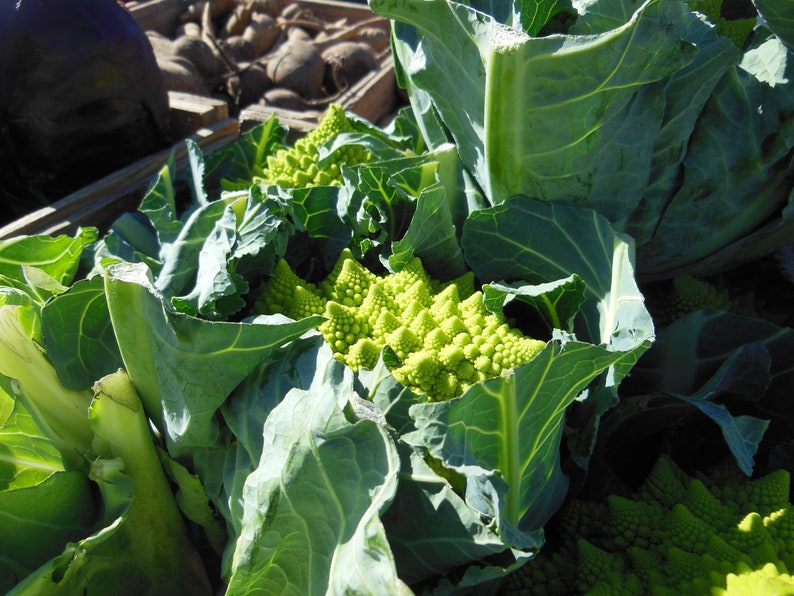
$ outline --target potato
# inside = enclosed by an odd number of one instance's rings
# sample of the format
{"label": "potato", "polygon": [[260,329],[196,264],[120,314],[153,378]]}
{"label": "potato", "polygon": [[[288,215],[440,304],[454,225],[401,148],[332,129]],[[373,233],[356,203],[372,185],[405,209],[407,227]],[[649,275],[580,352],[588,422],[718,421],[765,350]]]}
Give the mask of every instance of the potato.
{"label": "potato", "polygon": [[281,29],[277,25],[274,19],[268,15],[263,13],[255,13],[251,15],[251,20],[242,35],[243,39],[249,42],[253,46],[256,56],[260,56],[265,54],[271,49],[281,33]]}
{"label": "potato", "polygon": [[325,81],[326,87],[344,90],[359,80],[368,72],[378,67],[378,61],[377,56],[371,46],[365,42],[343,41],[330,46],[322,52],[321,56],[326,66]]}
{"label": "potato", "polygon": [[257,56],[253,44],[239,35],[235,35],[227,38],[221,41],[222,49],[237,62],[246,62],[252,60]]}
{"label": "potato", "polygon": [[309,32],[301,27],[296,26],[292,26],[287,29],[287,39],[291,41],[310,42],[312,41],[312,37]]}
{"label": "potato", "polygon": [[265,14],[273,18],[279,16],[285,7],[291,0],[251,0],[249,3],[253,11],[257,13]]}
{"label": "potato", "polygon": [[177,37],[185,36],[196,37],[201,37],[201,26],[196,22],[187,22],[179,24],[177,27],[175,35]]}
{"label": "potato", "polygon": [[196,67],[201,76],[206,79],[213,79],[218,77],[225,71],[225,64],[215,53],[208,43],[198,37],[182,36],[173,41],[173,50],[175,55],[186,58],[192,62]]}
{"label": "potato", "polygon": [[306,100],[293,90],[285,88],[273,88],[265,92],[260,103],[266,106],[278,107],[291,110],[299,111],[303,111],[307,106]]}
{"label": "potato", "polygon": [[300,41],[289,40],[283,43],[267,62],[267,73],[274,85],[291,89],[305,98],[316,98],[323,95],[323,80],[325,73],[325,63],[320,53],[312,44]]}
{"label": "potato", "polygon": [[306,9],[296,2],[287,2],[279,15],[280,19],[289,21],[291,20],[304,19],[302,18],[310,19],[314,18],[310,11]]}
{"label": "potato", "polygon": [[173,55],[173,41],[167,37],[153,30],[146,31],[146,35],[153,49],[155,56],[169,56]]}
{"label": "potato", "polygon": [[267,75],[265,64],[254,63],[240,72],[239,103],[240,106],[245,106],[259,101],[270,86],[270,81]]}
{"label": "potato", "polygon": [[364,27],[357,31],[353,40],[366,43],[372,47],[377,52],[384,50],[390,45],[390,37],[388,32],[384,28],[374,27]]}
{"label": "potato", "polygon": [[203,95],[207,95],[208,91],[202,79],[200,74],[192,62],[183,57],[175,56],[168,57],[158,57],[157,62],[163,76],[166,88],[171,91],[178,91]]}
{"label": "potato", "polygon": [[238,5],[227,15],[218,31],[218,35],[223,38],[242,35],[242,34],[250,22],[252,13],[250,6],[244,3]]}

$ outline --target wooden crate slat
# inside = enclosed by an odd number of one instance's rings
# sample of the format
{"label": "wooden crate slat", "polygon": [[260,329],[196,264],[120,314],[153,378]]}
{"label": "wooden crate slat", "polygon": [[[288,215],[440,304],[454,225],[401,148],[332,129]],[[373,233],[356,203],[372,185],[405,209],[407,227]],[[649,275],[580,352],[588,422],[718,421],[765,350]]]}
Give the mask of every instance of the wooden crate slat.
{"label": "wooden crate slat", "polygon": [[[136,209],[153,177],[165,164],[173,151],[177,165],[181,167],[186,161],[187,151],[186,142],[182,140],[169,148],[137,161],[55,202],[51,205],[33,212],[0,228],[0,240],[21,235],[71,233],[79,227],[93,226],[102,229],[122,214]],[[225,118],[198,130],[188,137],[194,141],[207,153],[237,139],[239,135],[239,120],[230,118]]]}
{"label": "wooden crate slat", "polygon": [[212,123],[229,117],[228,105],[224,100],[183,92],[169,91],[170,129],[171,137],[175,139],[185,138],[195,131]]}

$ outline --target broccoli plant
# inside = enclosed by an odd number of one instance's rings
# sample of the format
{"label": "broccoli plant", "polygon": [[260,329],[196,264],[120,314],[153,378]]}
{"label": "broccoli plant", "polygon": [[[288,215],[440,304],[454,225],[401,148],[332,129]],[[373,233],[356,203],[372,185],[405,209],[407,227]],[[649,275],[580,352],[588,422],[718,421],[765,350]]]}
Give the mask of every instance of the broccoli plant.
{"label": "broccoli plant", "polygon": [[634,491],[611,495],[604,500],[572,500],[558,515],[548,544],[535,559],[507,577],[502,594],[524,594],[530,587],[533,594],[656,594],[660,595],[703,594],[723,595],[788,594],[794,592],[794,541],[794,517],[789,495],[790,477],[786,470],[777,470],[755,480],[743,475],[732,460],[708,471],[688,475],[668,457],[662,455],[641,485]]}

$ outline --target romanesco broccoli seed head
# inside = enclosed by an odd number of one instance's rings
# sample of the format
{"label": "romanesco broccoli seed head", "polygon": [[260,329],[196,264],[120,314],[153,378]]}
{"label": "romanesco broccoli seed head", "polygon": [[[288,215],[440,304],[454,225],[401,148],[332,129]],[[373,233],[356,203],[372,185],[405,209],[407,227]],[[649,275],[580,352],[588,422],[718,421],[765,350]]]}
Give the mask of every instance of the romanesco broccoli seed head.
{"label": "romanesco broccoli seed head", "polygon": [[666,457],[661,457],[642,485],[632,493],[599,501],[574,500],[557,514],[557,536],[549,536],[551,546],[507,578],[501,593],[590,594],[719,595],[794,594],[794,579],[788,574],[794,561],[794,528],[792,506],[788,499],[790,483],[788,471],[780,470],[758,479],[750,479],[739,474],[725,475],[722,471],[690,477]]}
{"label": "romanesco broccoli seed head", "polygon": [[473,276],[467,275],[445,284],[434,282],[425,271],[419,258],[413,258],[401,272],[377,276],[356,261],[351,251],[345,249],[328,276],[315,286],[299,279],[284,262],[279,262],[274,274],[261,291],[257,307],[270,312],[282,312],[294,317],[321,313],[327,318],[318,328],[339,359],[355,370],[374,367],[383,348],[389,346],[401,362],[391,371],[399,382],[433,400],[443,400],[461,395],[472,385],[529,361],[545,346],[545,342],[526,337],[484,307],[481,292],[473,290]]}
{"label": "romanesco broccoli seed head", "polygon": [[726,588],[712,591],[713,596],[748,596],[761,594],[790,595],[794,594],[794,576],[777,568],[772,562],[758,569],[752,569],[737,573],[729,573],[726,577]]}
{"label": "romanesco broccoli seed head", "polygon": [[368,333],[367,323],[358,317],[358,312],[356,308],[334,302],[328,300],[324,313],[326,320],[321,323],[318,329],[324,336],[327,342],[336,353],[343,355],[347,353],[349,348]]}
{"label": "romanesco broccoli seed head", "polygon": [[[260,290],[256,298],[255,310],[261,314],[274,314],[278,313],[285,314],[294,318],[303,318],[293,316],[293,313],[299,314],[306,310],[311,310],[310,314],[318,314],[324,310],[324,304],[318,294],[314,285],[304,281],[292,270],[287,261],[282,258],[276,261],[272,275]],[[305,294],[297,297],[298,305],[296,305],[296,291],[299,287]],[[315,297],[321,302],[312,302]]]}
{"label": "romanesco broccoli seed head", "polygon": [[349,349],[344,358],[345,363],[351,368],[355,370],[364,369],[372,370],[377,363],[381,351],[378,345],[371,339],[367,337],[362,337],[357,340]]}
{"label": "romanesco broccoli seed head", "polygon": [[291,148],[282,148],[274,154],[267,157],[267,163],[261,177],[267,183],[288,188],[302,188],[310,186],[329,186],[342,184],[340,164],[352,166],[371,160],[371,154],[360,145],[350,145],[337,151],[328,159],[320,162],[319,147],[342,133],[354,132],[354,128],[343,108],[338,104],[331,104],[319,124],[296,142]]}

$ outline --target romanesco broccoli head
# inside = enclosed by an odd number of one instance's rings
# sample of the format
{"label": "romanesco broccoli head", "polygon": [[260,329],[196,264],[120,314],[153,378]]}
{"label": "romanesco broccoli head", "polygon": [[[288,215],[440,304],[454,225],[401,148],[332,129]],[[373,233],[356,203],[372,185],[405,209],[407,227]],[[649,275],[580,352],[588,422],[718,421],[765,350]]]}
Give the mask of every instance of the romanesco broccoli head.
{"label": "romanesco broccoli head", "polygon": [[320,162],[319,147],[343,133],[354,132],[353,126],[341,105],[332,103],[318,125],[296,141],[292,147],[279,149],[275,154],[267,156],[267,162],[262,174],[261,179],[268,183],[286,188],[303,188],[311,186],[335,186],[342,185],[341,164],[352,166],[371,160],[371,154],[360,145],[350,145],[338,150],[328,159]]}
{"label": "romanesco broccoli head", "polygon": [[648,292],[646,296],[649,310],[654,318],[655,323],[660,327],[665,327],[691,313],[704,309],[731,310],[733,303],[727,290],[719,287],[710,281],[689,275],[683,275],[672,279],[669,286]]}
{"label": "romanesco broccoli head", "polygon": [[732,460],[721,469],[688,476],[668,458],[661,457],[641,486],[629,494],[611,496],[602,501],[574,500],[560,511],[554,520],[556,532],[538,556],[509,576],[504,583],[502,594],[624,594],[746,596],[761,594],[794,594],[794,578],[789,574],[794,567],[794,513],[789,497],[790,481],[788,471],[778,470],[758,479],[750,479],[742,475]]}
{"label": "romanesco broccoli head", "polygon": [[374,367],[382,350],[388,346],[401,362],[391,372],[403,385],[434,400],[443,400],[458,396],[474,384],[530,361],[544,347],[545,342],[526,337],[484,307],[481,292],[475,291],[473,274],[468,273],[460,278],[443,284],[431,279],[418,258],[414,258],[400,272],[377,276],[360,264],[346,248],[327,277],[315,285],[300,279],[283,259],[276,265],[273,275],[261,289],[255,306],[259,312],[280,312],[296,318],[322,313],[326,319],[318,328],[339,359],[355,370]]}

